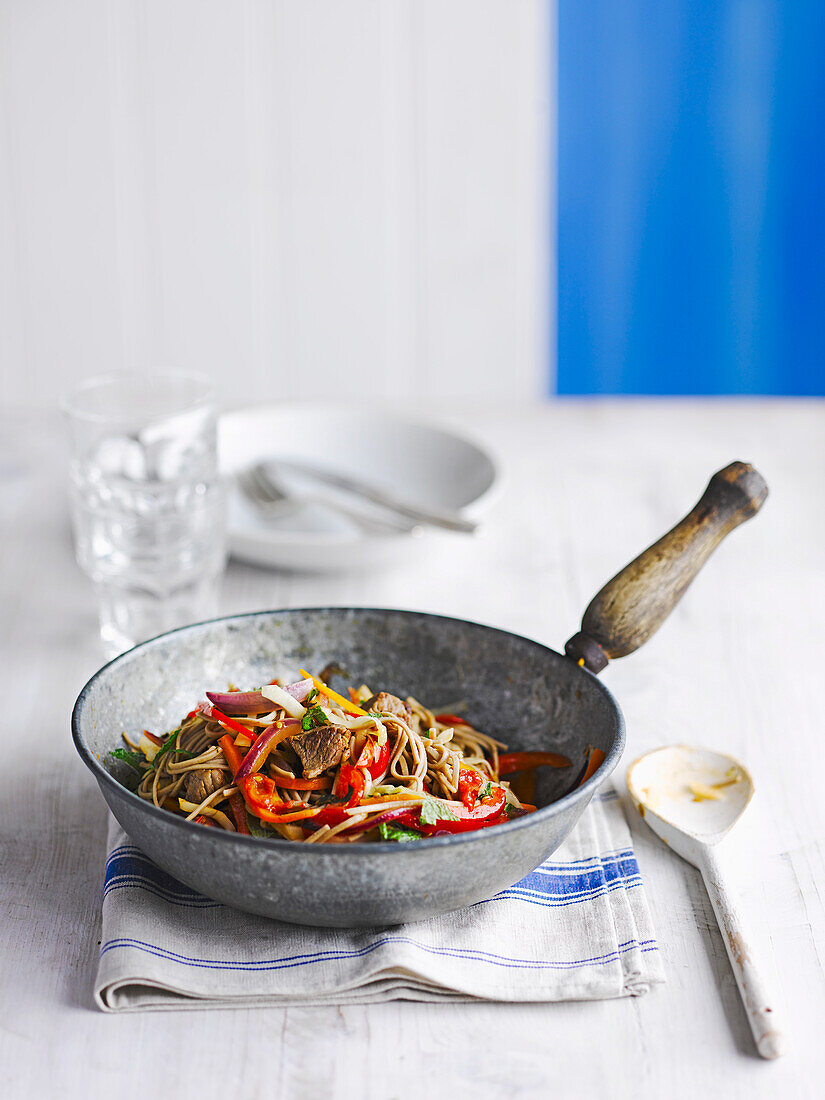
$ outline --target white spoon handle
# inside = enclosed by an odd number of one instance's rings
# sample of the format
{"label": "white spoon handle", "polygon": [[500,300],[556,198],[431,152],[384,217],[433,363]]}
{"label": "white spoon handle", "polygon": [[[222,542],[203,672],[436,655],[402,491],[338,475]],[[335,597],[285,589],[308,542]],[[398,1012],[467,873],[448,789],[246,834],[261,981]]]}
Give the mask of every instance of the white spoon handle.
{"label": "white spoon handle", "polygon": [[700,867],[725,945],[759,1054],[766,1059],[778,1058],[786,1049],[786,1036],[778,1017],[776,1000],[753,956],[753,943],[736,899],[725,885],[723,870],[713,851],[708,849],[704,854]]}

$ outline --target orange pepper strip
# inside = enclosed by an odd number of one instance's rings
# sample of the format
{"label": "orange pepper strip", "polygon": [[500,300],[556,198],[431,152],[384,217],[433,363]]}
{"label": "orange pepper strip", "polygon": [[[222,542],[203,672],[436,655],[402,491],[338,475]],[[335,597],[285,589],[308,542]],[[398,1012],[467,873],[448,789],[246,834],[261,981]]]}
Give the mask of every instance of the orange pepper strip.
{"label": "orange pepper strip", "polygon": [[591,748],[588,763],[579,785],[580,786],[586,782],[598,769],[605,760],[605,755],[603,751],[597,748]]}
{"label": "orange pepper strip", "polygon": [[291,790],[314,790],[329,789],[331,785],[331,780],[322,778],[306,779],[294,779],[273,774],[272,779],[276,786]]}
{"label": "orange pepper strip", "polygon": [[358,706],[331,689],[320,680],[315,677],[304,669],[299,669],[300,674],[305,678],[311,679],[317,690],[337,702],[342,706],[347,713],[354,714],[361,716],[367,716],[367,712]]}

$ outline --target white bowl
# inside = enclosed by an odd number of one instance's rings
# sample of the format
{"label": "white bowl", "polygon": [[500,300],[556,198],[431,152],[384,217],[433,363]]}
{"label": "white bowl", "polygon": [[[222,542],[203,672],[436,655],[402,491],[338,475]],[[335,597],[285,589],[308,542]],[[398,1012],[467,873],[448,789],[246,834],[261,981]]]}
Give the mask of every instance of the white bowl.
{"label": "white bowl", "polygon": [[[478,505],[489,494],[498,474],[492,457],[479,445],[444,428],[411,420],[379,407],[300,403],[256,407],[224,414],[219,425],[220,464],[229,486],[229,546],[235,558],[257,564],[302,571],[351,571],[395,563],[418,550],[430,530],[369,532],[331,507],[311,503],[274,519],[263,516],[240,492],[233,474],[265,458],[304,461],[358,477],[419,505],[453,509],[476,517]],[[312,493],[345,502],[347,498],[318,487]],[[473,537],[455,533],[454,538]]]}

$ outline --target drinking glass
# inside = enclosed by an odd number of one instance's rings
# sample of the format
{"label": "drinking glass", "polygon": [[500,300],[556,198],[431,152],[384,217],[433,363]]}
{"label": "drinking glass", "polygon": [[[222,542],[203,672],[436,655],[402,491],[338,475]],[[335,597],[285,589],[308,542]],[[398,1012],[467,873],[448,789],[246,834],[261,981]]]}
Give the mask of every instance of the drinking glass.
{"label": "drinking glass", "polygon": [[69,474],[71,512],[77,561],[94,584],[98,601],[101,638],[110,657],[120,653],[137,642],[178,626],[214,615],[226,553],[224,498],[218,473],[216,409],[210,384],[198,376],[117,373],[85,381],[62,403],[70,427],[72,451]]}

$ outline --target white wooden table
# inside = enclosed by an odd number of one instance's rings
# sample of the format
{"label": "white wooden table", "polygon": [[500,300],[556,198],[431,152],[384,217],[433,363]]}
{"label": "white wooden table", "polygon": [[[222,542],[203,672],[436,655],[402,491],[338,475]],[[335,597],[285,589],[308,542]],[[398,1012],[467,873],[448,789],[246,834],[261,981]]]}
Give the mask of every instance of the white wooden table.
{"label": "white wooden table", "polygon": [[402,1003],[370,1007],[106,1016],[91,1008],[90,990],[97,949],[106,813],[101,797],[70,746],[69,711],[77,691],[101,662],[91,593],[72,560],[63,481],[65,464],[56,416],[32,412],[5,417],[0,438],[2,535],[3,758],[0,782],[0,1058],[3,1097],[153,1097],[177,1095],[311,1098],[623,1096],[814,1096],[825,1076],[825,914],[823,910],[825,805],[821,688],[825,651],[825,405],[811,403],[626,401],[560,403],[542,408],[465,410],[452,420],[486,437],[503,461],[505,486],[478,540],[438,537],[413,567],[374,578],[285,576],[232,564],[219,612],[322,603],[398,605],[482,620],[562,646],[597,587],[692,506],[712,472],[736,458],[753,462],[767,478],[772,493],[762,513],[724,542],[666,626],[642,651],[609,667],[603,675],[620,700],[628,722],[628,760],[662,742],[691,741],[728,750],[748,763],[757,783],[753,830],[759,858],[740,876],[759,944],[775,962],[794,1048],[771,1065],[756,1058],[718,931],[699,877],[634,820],[634,837],[669,981],[641,999],[539,1006],[424,1006]]}

